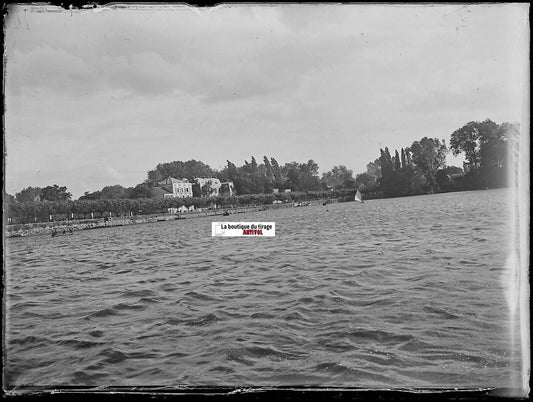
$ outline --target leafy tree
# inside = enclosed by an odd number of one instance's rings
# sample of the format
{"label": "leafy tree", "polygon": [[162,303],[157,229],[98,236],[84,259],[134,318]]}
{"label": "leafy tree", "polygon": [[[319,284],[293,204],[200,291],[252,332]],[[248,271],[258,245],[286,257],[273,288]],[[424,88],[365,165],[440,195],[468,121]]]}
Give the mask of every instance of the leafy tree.
{"label": "leafy tree", "polygon": [[273,169],[271,164],[269,160],[265,155],[263,158],[263,160],[265,171],[265,192],[269,193],[270,192],[271,192],[274,187],[275,177],[274,179]]}
{"label": "leafy tree", "polygon": [[271,164],[269,160],[265,155],[263,158],[263,161],[266,169],[266,173],[267,179],[271,182],[273,182],[274,178],[273,169]]}
{"label": "leafy tree", "polygon": [[303,191],[315,191],[320,189],[320,180],[318,175],[319,165],[311,159],[308,162],[300,165],[300,178]]}
{"label": "leafy tree", "polygon": [[283,173],[276,159],[272,157],[270,161],[271,161],[272,170],[274,177],[275,180],[274,185],[278,188],[284,188],[287,179],[285,175]]}
{"label": "leafy tree", "polygon": [[232,181],[233,182],[237,192],[240,194],[244,194],[243,188],[244,182],[243,184],[243,179],[239,170],[236,166],[236,165],[231,162],[227,159],[227,166],[224,170],[224,174],[227,178],[228,181]]}
{"label": "leafy tree", "polygon": [[134,199],[147,198],[152,198],[154,195],[153,191],[153,187],[151,186],[147,183],[141,183],[134,187],[130,195],[130,198]]}
{"label": "leafy tree", "polygon": [[354,189],[356,184],[353,175],[353,171],[349,169],[343,165],[334,166],[330,171],[323,173],[321,181],[324,184],[335,189],[339,189],[348,188]]}
{"label": "leafy tree", "polygon": [[381,184],[384,196],[394,196],[393,185],[393,178],[394,180],[393,171],[393,164],[391,156],[389,151],[387,147],[384,148],[386,150],[380,149],[380,164],[382,175]]}
{"label": "leafy tree", "polygon": [[250,162],[251,172],[253,173],[257,171],[257,169],[258,165],[254,157],[255,156],[251,156],[251,164]]}
{"label": "leafy tree", "polygon": [[151,183],[159,183],[169,177],[176,177],[178,176],[173,176],[167,173],[167,172],[171,170],[170,167],[166,166],[166,164],[158,164],[158,165],[155,170],[150,170],[147,174],[147,181]]}
{"label": "leafy tree", "polygon": [[260,167],[252,155],[251,162],[248,166],[250,170],[249,180],[250,182],[251,192],[255,194],[263,193],[265,190],[265,186],[266,176],[263,164]]}
{"label": "leafy tree", "polygon": [[365,192],[370,192],[377,191],[379,186],[374,177],[369,174],[365,172],[366,173],[358,174],[355,180],[355,188],[361,189],[362,192],[367,193]]}
{"label": "leafy tree", "polygon": [[288,178],[286,184],[288,184],[293,191],[314,191],[320,189],[320,179],[318,176],[318,165],[312,160],[310,160],[306,163],[298,163],[296,162],[286,163],[282,169],[282,175]]}
{"label": "leafy tree", "polygon": [[401,187],[400,191],[402,196],[403,195],[419,194],[423,193],[420,188],[413,184],[417,182],[416,179],[417,175],[422,176],[420,172],[415,169],[412,164],[407,164],[406,166],[401,168],[399,172],[398,182],[399,182]]}
{"label": "leafy tree", "polygon": [[15,194],[15,197],[18,202],[28,202],[39,201],[41,195],[42,189],[38,187],[28,187],[23,189],[19,192]]}
{"label": "leafy tree", "polygon": [[440,169],[436,171],[435,179],[438,186],[441,191],[448,191],[452,188],[452,184],[450,178],[447,173],[445,169]]}
{"label": "leafy tree", "polygon": [[209,166],[200,161],[190,160],[185,162],[181,161],[176,161],[168,163],[159,163],[156,168],[148,172],[147,182],[152,183],[157,183],[169,177],[171,177],[179,179],[186,178],[190,181],[197,177],[216,177],[216,172]]}
{"label": "leafy tree", "polygon": [[108,186],[104,187],[101,191],[101,198],[106,199],[122,199],[127,198],[128,194],[126,188],[122,187],[122,186],[117,184],[117,185]]}
{"label": "leafy tree", "polygon": [[428,181],[430,186],[435,192],[439,190],[439,187],[436,181],[436,174],[437,170],[445,166],[447,149],[443,139],[442,143],[436,138],[433,139],[425,137],[418,141],[414,141],[410,148],[413,155],[413,161],[418,168],[422,171]]}
{"label": "leafy tree", "polygon": [[253,167],[249,162],[245,160],[244,165],[239,168],[240,176],[241,177],[242,193],[247,194],[253,194],[257,192],[256,183],[254,180],[253,175],[254,171]]}
{"label": "leafy tree", "polygon": [[452,133],[450,143],[450,147],[454,155],[458,155],[461,151],[465,153],[465,158],[473,169],[479,169],[481,162],[481,150],[482,144],[487,142],[493,136],[494,132],[498,129],[498,125],[489,119],[484,120],[486,121],[480,122],[471,121]]}
{"label": "leafy tree", "polygon": [[505,122],[499,125],[487,118],[484,122],[471,121],[451,134],[450,146],[455,156],[464,151],[465,156],[470,168],[462,184],[467,186],[467,188],[475,188],[498,187],[506,184],[507,172],[507,161],[509,142],[509,138],[513,137],[519,131],[519,125]]}
{"label": "leafy tree", "polygon": [[60,187],[57,184],[52,186],[48,186],[42,189],[40,196],[41,201],[53,201],[70,200],[72,196],[70,192],[67,192],[67,187],[64,186]]}
{"label": "leafy tree", "polygon": [[366,173],[375,178],[376,179],[382,177],[381,164],[381,162],[380,158],[379,158],[374,161],[367,164],[367,169]]}
{"label": "leafy tree", "polygon": [[287,177],[287,183],[293,191],[301,191],[299,169],[299,164],[296,162],[291,162],[284,165],[282,170],[285,177]]}
{"label": "leafy tree", "polygon": [[508,123],[503,123],[500,127],[494,123],[494,125],[490,125],[490,127],[482,132],[480,136],[480,147],[479,151],[480,159],[480,168],[503,167],[507,158],[507,132],[511,129],[511,125]]}

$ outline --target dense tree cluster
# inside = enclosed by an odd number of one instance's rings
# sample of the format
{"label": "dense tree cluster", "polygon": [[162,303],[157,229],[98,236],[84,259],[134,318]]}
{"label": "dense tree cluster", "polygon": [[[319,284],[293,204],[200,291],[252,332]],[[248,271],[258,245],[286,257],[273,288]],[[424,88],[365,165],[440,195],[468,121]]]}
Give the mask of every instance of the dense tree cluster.
{"label": "dense tree cluster", "polygon": [[15,194],[16,201],[21,202],[44,201],[63,201],[70,200],[72,196],[70,192],[68,192],[66,186],[61,187],[57,185],[49,186],[44,188],[34,187],[30,187],[26,188]]}
{"label": "dense tree cluster", "polygon": [[161,163],[157,165],[155,169],[149,171],[147,175],[147,183],[156,184],[170,177],[182,179],[187,179],[192,182],[197,177],[215,177],[217,172],[209,166],[200,161],[190,160],[185,162],[181,161],[175,161],[168,163]]}
{"label": "dense tree cluster", "polygon": [[[401,148],[401,152],[395,151],[395,156],[391,156],[388,148],[380,149],[379,165],[381,170],[381,177],[377,180],[383,196],[392,197],[426,193],[431,190],[427,185],[423,169],[416,165],[415,160],[416,157],[423,161],[424,157],[422,152],[425,148],[418,145],[422,143],[426,145],[431,144],[438,143],[438,139],[430,139],[424,138],[419,142],[415,141],[411,147]],[[416,149],[416,153],[412,152],[412,148]]]}
{"label": "dense tree cluster", "polygon": [[290,162],[281,167],[278,163],[275,158],[268,159],[265,155],[261,164],[257,163],[256,159],[252,155],[250,163],[245,160],[242,166],[238,167],[228,159],[227,166],[218,173],[218,177],[223,181],[232,181],[238,194],[253,194],[270,193],[275,189],[282,191],[289,189],[293,191],[317,191],[322,188],[318,174],[318,165],[312,159],[305,163]]}
{"label": "dense tree cluster", "polygon": [[[448,149],[443,139],[425,137],[412,143],[410,147],[403,148],[392,156],[388,148],[380,149],[380,158],[367,164],[367,172],[357,176],[357,185],[365,192],[381,191],[384,197],[390,197],[448,191],[468,190],[506,186],[508,159],[508,143],[519,136],[519,128],[518,124],[504,123],[499,125],[488,119],[482,122],[469,122],[451,134],[450,148],[454,155],[465,154],[467,172],[458,167],[446,167],[446,156]],[[382,173],[379,178],[378,169]]]}
{"label": "dense tree cluster", "polygon": [[335,166],[329,172],[323,173],[321,181],[323,185],[327,188],[338,189],[356,189],[356,182],[353,176],[353,172],[344,165]]}
{"label": "dense tree cluster", "polygon": [[470,122],[452,133],[450,143],[450,147],[454,155],[464,153],[469,169],[463,184],[465,187],[480,188],[488,188],[497,187],[505,185],[507,177],[508,159],[508,151],[509,143],[518,139],[520,129],[518,124],[505,122],[499,125],[488,119],[482,122]]}

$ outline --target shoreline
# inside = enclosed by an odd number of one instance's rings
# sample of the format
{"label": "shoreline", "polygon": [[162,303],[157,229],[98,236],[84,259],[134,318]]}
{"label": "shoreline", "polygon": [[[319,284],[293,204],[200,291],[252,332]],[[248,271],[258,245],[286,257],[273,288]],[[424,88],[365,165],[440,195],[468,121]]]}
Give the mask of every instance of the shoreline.
{"label": "shoreline", "polygon": [[[61,221],[6,225],[4,234],[6,238],[34,237],[35,236],[51,235],[55,231],[57,232],[56,236],[70,235],[79,231],[101,229],[139,224],[143,224],[196,218],[212,216],[225,216],[253,212],[264,211],[269,209],[292,208],[315,205],[320,205],[326,202],[329,204],[338,203],[339,199],[322,199],[301,203],[287,203],[229,208],[218,208],[214,210],[196,211],[178,213],[126,216],[119,217]],[[15,231],[15,227],[21,228]]]}
{"label": "shoreline", "polygon": [[[83,219],[47,222],[24,223],[5,225],[4,238],[29,237],[47,235],[51,235],[54,229],[58,231],[57,236],[68,235],[81,230],[102,229],[119,226],[126,226],[134,224],[141,224],[175,220],[188,219],[211,216],[224,216],[250,212],[264,211],[268,209],[289,208],[301,206],[341,203],[354,201],[343,197],[337,198],[324,198],[310,201],[269,204],[235,207],[222,207],[215,209],[208,210],[177,213],[165,213],[145,215],[121,216],[106,218]],[[407,195],[399,197],[379,197],[371,196],[364,199],[366,200],[401,198],[425,195],[428,194],[418,194],[414,195]],[[441,192],[436,194],[456,193],[454,192]],[[486,191],[484,190],[463,190],[466,191]]]}

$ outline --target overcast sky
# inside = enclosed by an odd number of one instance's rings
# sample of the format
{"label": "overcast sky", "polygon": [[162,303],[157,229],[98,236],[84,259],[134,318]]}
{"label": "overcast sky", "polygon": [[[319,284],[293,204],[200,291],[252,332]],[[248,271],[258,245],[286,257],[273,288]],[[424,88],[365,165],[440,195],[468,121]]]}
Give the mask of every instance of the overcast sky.
{"label": "overcast sky", "polygon": [[28,186],[66,185],[76,199],[86,191],[96,191],[107,185],[120,184],[128,188],[144,181],[147,172],[161,162],[198,159],[218,170],[224,167],[227,159],[240,166],[254,154],[259,163],[264,154],[280,162],[316,160],[322,173],[342,164],[361,174],[368,162],[378,158],[380,146],[398,150],[425,136],[448,140],[453,131],[471,120],[523,121],[528,87],[528,5],[353,5],[223,6],[202,10],[178,6],[75,10],[22,6],[11,9],[6,23],[5,102],[6,192],[13,194]]}

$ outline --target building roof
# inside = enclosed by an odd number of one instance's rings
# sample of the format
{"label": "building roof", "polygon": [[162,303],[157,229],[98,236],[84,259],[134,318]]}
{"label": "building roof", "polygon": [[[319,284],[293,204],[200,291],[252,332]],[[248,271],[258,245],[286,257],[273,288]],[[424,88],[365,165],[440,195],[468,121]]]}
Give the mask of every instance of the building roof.
{"label": "building roof", "polygon": [[186,179],[178,179],[170,177],[168,177],[168,178],[158,183],[161,185],[179,183],[188,183],[190,182]]}

